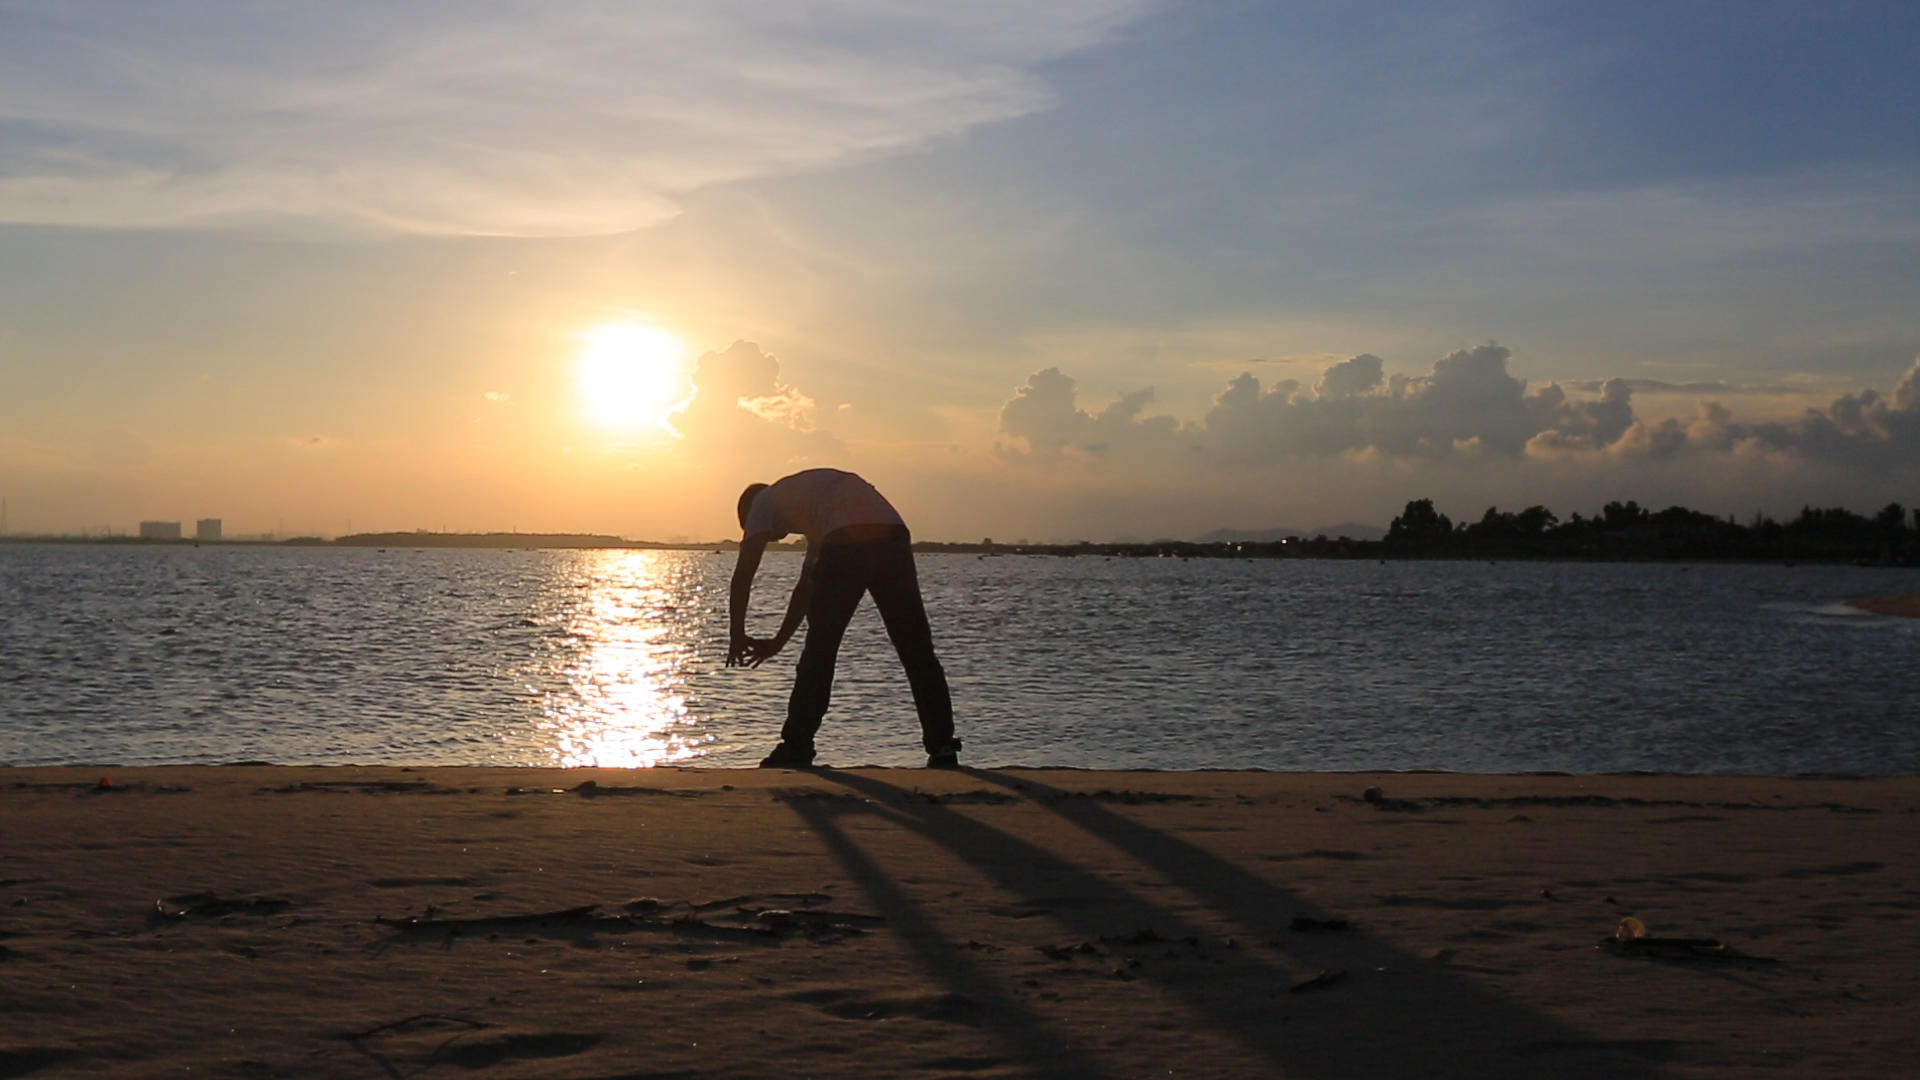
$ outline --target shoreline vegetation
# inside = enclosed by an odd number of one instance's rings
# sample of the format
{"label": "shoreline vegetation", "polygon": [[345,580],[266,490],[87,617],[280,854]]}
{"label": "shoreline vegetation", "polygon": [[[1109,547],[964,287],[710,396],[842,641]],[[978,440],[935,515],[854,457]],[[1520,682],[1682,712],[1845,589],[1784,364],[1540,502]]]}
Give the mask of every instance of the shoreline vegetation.
{"label": "shoreline vegetation", "polygon": [[1920,997],[1920,860],[1914,857],[1920,778],[873,769],[770,770],[300,767],[0,768],[0,1016],[0,1076],[405,1076],[497,1068],[511,1075],[765,1077],[1039,1076],[1412,1077],[1435,1074],[1505,1078],[1899,1076],[1913,1065],[1912,1002]]}
{"label": "shoreline vegetation", "polygon": [[[1253,540],[1158,540],[1139,542],[915,541],[915,551],[956,554],[1189,558],[1491,559],[1499,560],[1804,562],[1896,566],[1920,566],[1920,512],[1892,502],[1870,518],[1843,508],[1803,508],[1798,516],[1783,522],[1758,513],[1745,523],[1677,506],[1654,512],[1632,501],[1608,503],[1593,517],[1576,512],[1564,520],[1543,505],[1509,513],[1490,506],[1478,520],[1457,522],[1437,511],[1430,499],[1411,500],[1380,540],[1322,535]],[[392,548],[736,550],[736,539],[696,542],[636,540],[604,534],[500,532],[466,533],[421,531],[209,541],[121,536],[91,537],[10,535],[3,542],[128,544],[166,546],[321,546]],[[802,543],[779,543],[772,550],[802,550]]]}

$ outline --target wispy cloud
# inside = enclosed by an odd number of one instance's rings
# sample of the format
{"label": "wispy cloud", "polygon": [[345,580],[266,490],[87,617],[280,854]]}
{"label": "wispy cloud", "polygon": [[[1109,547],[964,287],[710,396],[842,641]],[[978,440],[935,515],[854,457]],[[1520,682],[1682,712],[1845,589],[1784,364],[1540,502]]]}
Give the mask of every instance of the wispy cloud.
{"label": "wispy cloud", "polygon": [[1049,106],[1051,96],[1033,72],[1037,64],[1090,46],[1144,12],[1140,0],[928,5],[870,0],[689,4],[511,0],[497,4],[270,3],[241,6],[215,0],[46,5],[0,1],[0,221],[99,227],[175,227],[287,221],[436,234],[563,235],[612,233],[650,225],[675,212],[677,197],[706,184],[830,165],[907,147]]}

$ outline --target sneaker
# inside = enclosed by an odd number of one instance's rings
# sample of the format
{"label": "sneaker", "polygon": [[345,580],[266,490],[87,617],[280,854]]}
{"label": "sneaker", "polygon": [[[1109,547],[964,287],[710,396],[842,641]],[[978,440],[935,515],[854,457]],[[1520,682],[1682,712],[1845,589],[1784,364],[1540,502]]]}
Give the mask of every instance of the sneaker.
{"label": "sneaker", "polygon": [[950,769],[959,768],[958,753],[962,745],[959,739],[954,739],[946,746],[938,750],[930,751],[927,763],[927,768],[946,768]]}
{"label": "sneaker", "polygon": [[793,747],[784,742],[780,742],[769,755],[760,762],[759,768],[811,768],[815,752],[811,746],[803,749]]}

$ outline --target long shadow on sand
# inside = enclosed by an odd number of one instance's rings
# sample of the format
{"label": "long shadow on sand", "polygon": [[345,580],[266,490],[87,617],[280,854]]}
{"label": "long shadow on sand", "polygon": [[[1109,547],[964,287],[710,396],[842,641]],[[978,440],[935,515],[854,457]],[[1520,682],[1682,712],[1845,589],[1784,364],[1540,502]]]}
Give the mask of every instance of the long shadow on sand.
{"label": "long shadow on sand", "polygon": [[[1600,1040],[1360,931],[1325,937],[1289,934],[1294,917],[1329,917],[1298,896],[1206,850],[1110,810],[1095,800],[1030,780],[968,769],[966,774],[1046,808],[1089,837],[1117,849],[1243,929],[1249,941],[1271,941],[1307,969],[1349,970],[1366,983],[1303,996],[1286,993],[1297,977],[1251,948],[1238,949],[1230,966],[1209,977],[1146,963],[1130,973],[1183,1005],[1189,1014],[1268,1062],[1274,1076],[1403,1078],[1449,1076],[1528,1078],[1548,1075],[1583,1080],[1661,1076],[1656,1063],[1674,1051],[1670,1042]],[[897,927],[928,972],[982,1007],[989,1029],[1037,1075],[1099,1077],[1108,1071],[1065,1046],[1071,1036],[1035,1014],[963,948],[943,937],[921,906],[894,878],[905,869],[879,866],[834,820],[843,813],[876,814],[945,848],[1005,891],[1043,909],[1064,928],[1089,940],[1150,926],[1164,940],[1211,936],[1175,911],[1109,878],[923,794],[868,775],[822,769],[816,775],[873,800],[799,799],[788,801]]]}
{"label": "long shadow on sand", "polygon": [[[949,990],[971,1004],[991,1036],[1003,1043],[1008,1053],[1035,1076],[1102,1080],[1110,1074],[1071,1046],[1071,1034],[1047,1024],[1024,1005],[961,945],[942,935],[922,906],[853,840],[836,819],[844,813],[880,814],[889,820],[924,833],[927,827],[913,818],[846,801],[799,798],[785,801],[821,838],[830,852],[868,895],[869,901],[882,913],[925,970],[944,982]],[[845,781],[845,776],[821,769],[819,774]]]}

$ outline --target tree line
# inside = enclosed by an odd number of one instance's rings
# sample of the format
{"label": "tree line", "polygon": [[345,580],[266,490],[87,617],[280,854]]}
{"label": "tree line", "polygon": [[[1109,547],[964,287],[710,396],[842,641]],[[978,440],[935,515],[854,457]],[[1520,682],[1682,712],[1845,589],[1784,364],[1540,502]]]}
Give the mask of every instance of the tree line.
{"label": "tree line", "polygon": [[1422,557],[1500,557],[1777,560],[1912,565],[1920,561],[1920,507],[1911,512],[1895,501],[1870,517],[1842,508],[1803,507],[1798,515],[1783,522],[1758,512],[1745,523],[1678,506],[1653,511],[1632,501],[1607,503],[1596,516],[1574,513],[1564,521],[1543,505],[1509,513],[1490,506],[1477,521],[1453,522],[1427,499],[1411,501],[1393,521],[1381,547],[1392,554]]}
{"label": "tree line", "polygon": [[1677,506],[1653,511],[1633,501],[1607,503],[1592,517],[1573,512],[1566,520],[1540,504],[1516,512],[1490,507],[1477,520],[1454,522],[1428,499],[1410,500],[1382,540],[1358,540],[1347,537],[1293,537],[1271,542],[1199,542],[1160,540],[1144,543],[968,543],[917,542],[915,549],[931,552],[1068,556],[1218,558],[1405,558],[1840,562],[1904,566],[1920,565],[1920,512],[1892,502],[1870,518],[1843,508],[1806,508],[1785,522],[1757,512],[1745,523]]}

